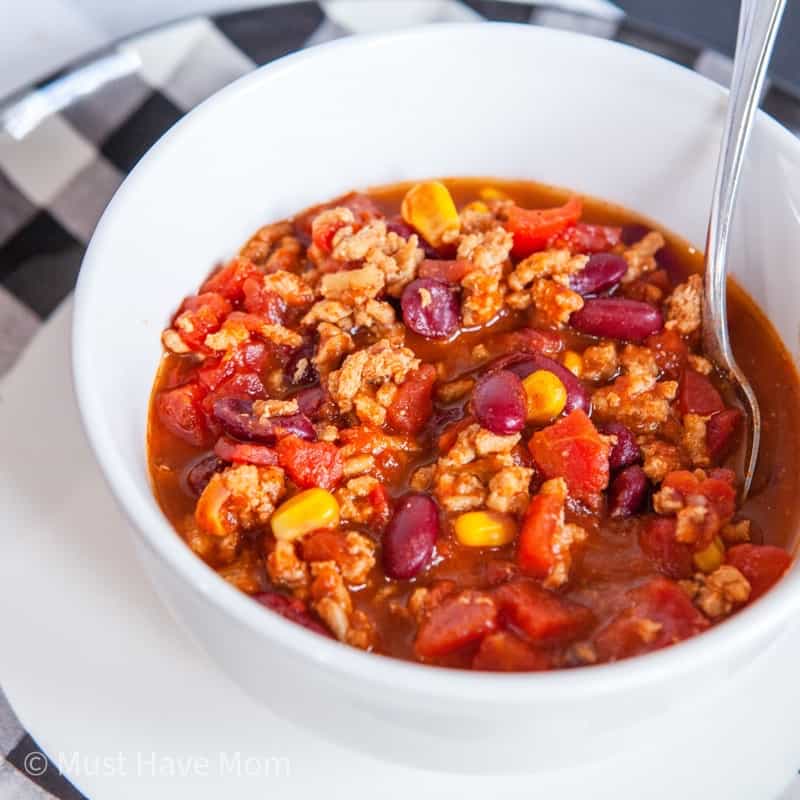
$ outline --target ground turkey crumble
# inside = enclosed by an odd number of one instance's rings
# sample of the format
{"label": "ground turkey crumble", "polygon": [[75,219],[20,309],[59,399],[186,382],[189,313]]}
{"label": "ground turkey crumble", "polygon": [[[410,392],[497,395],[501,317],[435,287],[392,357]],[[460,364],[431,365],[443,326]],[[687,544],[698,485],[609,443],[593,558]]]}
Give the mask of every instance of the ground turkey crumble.
{"label": "ground turkey crumble", "polygon": [[424,252],[419,246],[418,237],[414,234],[405,239],[396,233],[388,230],[384,220],[375,220],[357,230],[352,229],[353,215],[346,209],[334,209],[329,213],[337,215],[347,223],[337,231],[333,238],[332,256],[334,260],[343,263],[363,262],[364,266],[372,266],[383,272],[388,294],[396,297],[402,293],[403,288],[415,278],[417,270],[424,257]]}
{"label": "ground turkey crumble", "polygon": [[[534,471],[517,463],[511,451],[516,447],[520,440],[520,435],[501,436],[473,424],[459,433],[455,442],[448,452],[439,458],[433,474],[434,493],[444,509],[453,512],[461,512],[485,507],[500,512],[523,512],[529,499],[528,489]],[[416,480],[421,483],[425,474]]]}
{"label": "ground turkey crumble", "polygon": [[746,603],[750,596],[751,588],[747,580],[737,568],[730,565],[723,564],[710,574],[697,573],[693,579],[682,581],[681,585],[699,609],[703,611],[709,618],[714,619],[729,615],[735,607]]}
{"label": "ground turkey crumble", "polygon": [[328,392],[342,413],[354,411],[361,421],[379,427],[385,423],[387,409],[394,399],[397,389],[411,371],[417,369],[421,363],[413,351],[397,343],[384,339],[367,348],[348,355],[340,368],[328,376],[327,384]]}
{"label": "ground turkey crumble", "polygon": [[660,372],[652,350],[634,345],[626,345],[619,358],[622,373],[611,385],[598,388],[592,395],[592,402],[595,413],[601,421],[615,421],[623,423],[637,433],[655,433],[669,418],[672,411],[671,404],[677,394],[678,382],[670,380],[658,380]]}
{"label": "ground turkey crumble", "polygon": [[664,247],[665,243],[663,235],[657,232],[649,232],[640,240],[629,247],[622,253],[628,265],[628,269],[622,279],[622,283],[629,283],[656,269],[657,265],[655,254]]}
{"label": "ground turkey crumble", "polygon": [[222,535],[238,530],[246,531],[258,527],[267,525],[279,499],[285,494],[284,471],[277,467],[262,467],[249,464],[234,465],[212,476],[197,503],[196,515],[198,522],[204,530]]}
{"label": "ground turkey crumble", "polygon": [[473,327],[489,323],[503,309],[506,290],[503,276],[513,242],[513,237],[498,224],[486,230],[462,235],[458,245],[457,257],[469,262],[472,268],[461,280],[462,296],[461,316],[464,327]]}

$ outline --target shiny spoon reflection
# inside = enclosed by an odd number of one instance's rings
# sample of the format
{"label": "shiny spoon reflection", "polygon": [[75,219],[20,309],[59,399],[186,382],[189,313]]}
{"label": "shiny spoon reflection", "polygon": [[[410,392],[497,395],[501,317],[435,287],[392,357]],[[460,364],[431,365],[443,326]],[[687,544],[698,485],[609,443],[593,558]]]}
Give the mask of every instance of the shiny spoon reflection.
{"label": "shiny spoon reflection", "polygon": [[750,423],[742,500],[749,494],[758,459],[761,433],[761,415],[757,399],[750,383],[735,361],[729,339],[726,296],[727,252],[730,229],[743,162],[776,36],[787,0],[742,0],[735,58],[725,125],[723,130],[711,204],[705,256],[705,286],[703,310],[703,343],[707,354],[737,386],[747,408]]}

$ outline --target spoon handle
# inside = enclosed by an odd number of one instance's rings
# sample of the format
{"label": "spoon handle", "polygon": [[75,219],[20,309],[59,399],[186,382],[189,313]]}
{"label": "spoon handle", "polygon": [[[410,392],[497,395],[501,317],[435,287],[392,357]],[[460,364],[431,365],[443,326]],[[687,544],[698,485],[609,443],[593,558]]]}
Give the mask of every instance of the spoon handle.
{"label": "spoon handle", "polygon": [[742,0],[741,5],[736,50],[727,111],[713,191],[706,245],[705,300],[703,308],[703,341],[706,353],[719,365],[727,370],[742,389],[751,414],[752,432],[742,498],[748,495],[756,465],[760,441],[761,421],[758,403],[752,388],[734,359],[728,334],[726,286],[728,241],[743,162],[776,36],[787,0]]}
{"label": "spoon handle", "polygon": [[726,287],[726,258],[731,223],[745,151],[752,129],[752,122],[759,103],[767,68],[786,0],[742,0],[735,59],[725,126],[722,135],[719,160],[716,174],[707,236],[705,288],[710,306],[716,311],[715,319],[705,320],[704,331],[714,336],[715,341],[705,342],[710,355],[724,364],[732,358],[727,326]]}

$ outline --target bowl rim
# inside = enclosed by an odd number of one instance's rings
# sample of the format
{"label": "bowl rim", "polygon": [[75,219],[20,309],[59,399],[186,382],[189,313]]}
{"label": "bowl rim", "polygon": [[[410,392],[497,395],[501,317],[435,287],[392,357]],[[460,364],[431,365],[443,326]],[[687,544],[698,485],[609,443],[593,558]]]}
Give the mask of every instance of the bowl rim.
{"label": "bowl rim", "polygon": [[[127,476],[123,455],[110,442],[98,393],[93,391],[93,364],[90,357],[95,282],[107,259],[103,257],[111,221],[125,212],[126,198],[148,179],[185,131],[201,126],[206,116],[219,114],[232,99],[286,77],[299,65],[334,57],[340,51],[373,49],[406,40],[461,37],[556,38],[603,51],[625,49],[629,56],[673,72],[675,80],[687,81],[710,96],[728,94],[721,86],[688,68],[623,43],[576,32],[505,22],[430,23],[390,32],[351,36],[293,53],[257,69],[216,92],[184,116],[156,142],[124,180],[101,217],[84,257],[75,293],[72,338],[73,380],[83,427],[108,486],[142,542],[183,585],[255,635],[271,641],[304,658],[318,668],[387,689],[401,689],[426,696],[515,705],[524,700],[558,701],[614,692],[684,675],[713,662],[725,662],[747,647],[748,640],[774,634],[800,604],[800,575],[788,575],[753,605],[698,636],[656,652],[584,668],[528,673],[495,673],[443,668],[365,652],[319,635],[273,613],[266,613],[261,605],[227,583],[188,548],[156,505],[141,502],[135,482]],[[761,110],[755,124],[790,147],[800,150],[800,140]]]}

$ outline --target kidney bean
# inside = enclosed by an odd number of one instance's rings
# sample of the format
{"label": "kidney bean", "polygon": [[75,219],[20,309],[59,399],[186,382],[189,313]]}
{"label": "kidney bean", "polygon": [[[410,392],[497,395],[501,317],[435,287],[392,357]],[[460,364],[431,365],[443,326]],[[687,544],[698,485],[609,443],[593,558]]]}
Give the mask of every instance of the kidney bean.
{"label": "kidney bean", "polygon": [[266,419],[254,413],[253,408],[254,400],[234,397],[226,397],[216,400],[213,406],[213,416],[225,432],[237,439],[268,444],[273,444],[280,435],[293,434],[307,440],[316,440],[316,433],[310,420],[301,413]]}
{"label": "kidney bean", "polygon": [[596,253],[590,257],[584,269],[570,277],[570,288],[582,295],[595,294],[610,289],[618,283],[627,270],[627,263],[623,257],[610,253]]}
{"label": "kidney bean", "polygon": [[691,369],[684,369],[679,384],[678,403],[681,414],[692,414],[709,415],[722,411],[725,407],[721,396],[708,377]]}
{"label": "kidney bean", "polygon": [[222,435],[217,441],[214,448],[215,455],[226,462],[240,464],[252,464],[262,466],[273,466],[278,464],[278,460],[274,450],[266,445],[249,442],[241,442]]}
{"label": "kidney bean", "polygon": [[195,462],[185,473],[185,484],[191,494],[199,497],[214,474],[222,470],[225,466],[224,462],[215,455],[208,455]]}
{"label": "kidney bean", "polygon": [[324,388],[319,385],[308,387],[303,389],[295,395],[299,407],[300,413],[312,420],[316,419],[320,413],[327,399],[327,394]]}
{"label": "kidney bean", "polygon": [[631,223],[622,226],[621,237],[622,242],[626,245],[629,246],[639,241],[650,232],[651,229],[644,225],[637,223]]}
{"label": "kidney bean", "polygon": [[737,408],[730,408],[713,414],[707,422],[706,435],[706,442],[710,457],[714,460],[719,460],[729,453],[733,445],[741,423],[743,419],[743,413]]}
{"label": "kidney bean", "polygon": [[582,409],[588,414],[590,410],[590,398],[587,391],[573,373],[572,373],[561,364],[546,356],[533,353],[518,353],[500,358],[492,366],[493,370],[499,367],[515,374],[522,380],[536,370],[546,370],[551,372],[559,378],[564,385],[567,392],[567,399],[564,412],[569,413],[578,408]]}
{"label": "kidney bean", "polygon": [[269,591],[254,596],[254,599],[262,605],[280,615],[316,633],[332,638],[331,634],[320,622],[313,618],[302,600],[288,597],[275,591]]}
{"label": "kidney bean", "polygon": [[429,339],[447,339],[458,330],[460,322],[459,317],[459,302],[455,293],[447,283],[429,278],[420,278],[408,284],[403,292],[401,303],[404,321],[407,327],[416,333]]}
{"label": "kidney bean", "polygon": [[616,444],[612,447],[609,457],[609,467],[613,471],[622,469],[640,461],[642,457],[641,451],[632,432],[623,424],[614,421],[598,425],[598,430],[604,435],[616,437]]}
{"label": "kidney bean", "polygon": [[294,351],[289,358],[284,368],[284,372],[289,386],[305,386],[317,382],[319,377],[313,362],[314,348],[312,343],[306,342]]}
{"label": "kidney bean", "polygon": [[401,579],[408,579],[414,576],[427,566],[431,559],[439,533],[439,510],[434,500],[426,494],[411,493],[400,500],[383,536],[382,558],[385,572],[390,578]]}
{"label": "kidney bean", "polygon": [[301,413],[296,414],[272,417],[270,420],[274,430],[276,438],[291,434],[308,441],[316,441],[316,432],[310,420]]}
{"label": "kidney bean", "polygon": [[609,512],[612,517],[619,518],[631,516],[640,510],[644,503],[649,486],[647,477],[642,468],[636,464],[625,468],[619,472],[613,480],[608,490],[609,504]]}
{"label": "kidney bean", "polygon": [[658,309],[645,302],[616,297],[587,299],[583,308],[573,313],[570,318],[570,325],[580,332],[601,337],[639,341],[661,330],[663,326],[663,317]]}
{"label": "kidney bean", "polygon": [[527,413],[526,396],[519,377],[512,372],[504,370],[490,372],[481,377],[474,388],[472,399],[474,413],[481,426],[499,435],[507,435],[519,432],[524,427]]}
{"label": "kidney bean", "polygon": [[224,397],[214,401],[212,415],[226,433],[238,439],[250,441],[257,441],[269,444],[274,443],[275,439],[274,427],[267,421],[263,421],[253,413],[253,400],[235,397]]}

